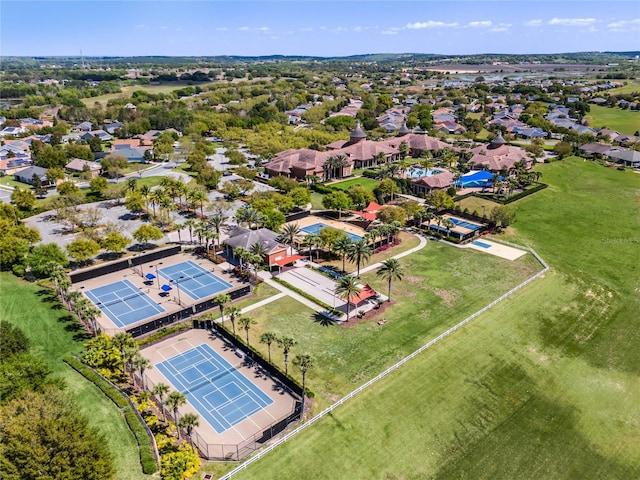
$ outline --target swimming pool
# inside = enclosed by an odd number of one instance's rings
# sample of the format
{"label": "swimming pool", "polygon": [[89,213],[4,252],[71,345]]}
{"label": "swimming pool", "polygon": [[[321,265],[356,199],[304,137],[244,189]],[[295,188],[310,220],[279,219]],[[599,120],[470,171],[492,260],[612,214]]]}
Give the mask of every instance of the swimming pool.
{"label": "swimming pool", "polygon": [[472,244],[485,249],[491,248],[492,245],[489,244],[478,240],[471,242]]}
{"label": "swimming pool", "polygon": [[[304,232],[309,234],[316,235],[320,233],[323,228],[329,228],[338,229],[331,226],[323,223],[319,222],[299,229]],[[362,239],[362,237],[358,235],[351,233],[341,229],[339,229],[345,233],[352,241],[357,241]]]}
{"label": "swimming pool", "polygon": [[410,178],[415,178],[430,177],[439,174],[443,172],[442,170],[434,169],[415,168],[411,168],[406,170]]}

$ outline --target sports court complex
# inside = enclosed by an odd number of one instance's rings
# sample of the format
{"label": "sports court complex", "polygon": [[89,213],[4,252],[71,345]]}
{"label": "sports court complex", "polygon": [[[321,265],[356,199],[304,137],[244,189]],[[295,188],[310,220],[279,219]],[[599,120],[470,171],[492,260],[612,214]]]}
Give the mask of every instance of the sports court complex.
{"label": "sports court complex", "polygon": [[259,366],[246,359],[234,346],[222,337],[205,329],[193,329],[141,350],[142,355],[151,361],[154,368],[145,371],[147,386],[150,390],[159,382],[169,385],[172,391],[179,391],[185,394],[188,402],[179,409],[179,415],[189,412],[197,414],[200,421],[192,435],[193,442],[207,458],[235,460],[256,449],[288,425],[287,419],[296,417],[297,398],[281,383]]}
{"label": "sports court complex", "polygon": [[124,330],[128,330],[155,319],[170,317],[167,323],[177,320],[170,316],[177,314],[184,320],[187,309],[192,308],[192,313],[199,313],[204,299],[211,299],[222,293],[228,293],[245,284],[212,262],[194,255],[180,252],[157,260],[144,263],[97,276],[74,284],[73,289],[80,291],[101,311],[97,321],[102,331],[111,334]]}
{"label": "sports court complex", "polygon": [[487,229],[488,225],[483,223],[475,222],[449,214],[442,215],[442,221],[450,220],[453,224],[453,225],[450,229],[443,225],[439,225],[432,220],[431,222],[425,222],[421,225],[429,229],[434,230],[450,235],[456,235],[462,240],[467,239],[479,234]]}
{"label": "sports court complex", "polygon": [[365,229],[351,223],[344,221],[340,221],[329,218],[321,217],[314,215],[310,215],[288,223],[297,225],[301,232],[301,237],[312,234],[319,234],[320,230],[327,227],[336,229],[345,232],[353,242],[354,241],[360,240],[366,233]]}

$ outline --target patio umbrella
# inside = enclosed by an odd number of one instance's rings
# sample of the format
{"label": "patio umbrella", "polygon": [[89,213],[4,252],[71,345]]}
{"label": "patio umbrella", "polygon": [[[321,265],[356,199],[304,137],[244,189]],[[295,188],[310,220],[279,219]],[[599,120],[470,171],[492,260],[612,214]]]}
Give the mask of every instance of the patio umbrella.
{"label": "patio umbrella", "polygon": [[168,291],[172,290],[172,287],[169,285],[164,284],[164,285],[161,286],[161,288],[164,292],[168,292]]}
{"label": "patio umbrella", "polygon": [[155,275],[151,273],[147,273],[145,276],[148,280],[152,280],[156,278],[156,276]]}

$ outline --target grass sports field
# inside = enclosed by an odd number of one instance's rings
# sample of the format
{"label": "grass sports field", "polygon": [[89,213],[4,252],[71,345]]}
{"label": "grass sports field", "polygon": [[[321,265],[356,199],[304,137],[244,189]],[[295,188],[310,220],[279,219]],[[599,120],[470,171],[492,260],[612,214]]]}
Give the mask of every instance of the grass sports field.
{"label": "grass sports field", "polygon": [[[466,478],[507,479],[622,479],[640,477],[640,414],[638,410],[640,359],[637,313],[640,309],[637,257],[640,180],[635,174],[606,168],[574,158],[538,166],[550,188],[515,203],[519,218],[509,239],[534,246],[553,267],[548,274],[415,359],[238,475],[237,479],[319,478],[382,479]],[[391,343],[382,341],[377,347],[384,353],[395,348]],[[316,370],[324,368],[318,360]]]}
{"label": "grass sports field", "polygon": [[105,436],[116,467],[115,479],[119,480],[139,480],[153,477],[142,475],[136,442],[123,417],[114,404],[92,384],[61,361],[64,356],[80,352],[85,336],[76,319],[60,306],[51,290],[19,280],[10,273],[0,271],[0,318],[10,321],[22,329],[31,340],[33,352],[49,363],[54,373],[64,379],[68,391],[73,393],[83,414],[87,417],[91,426],[96,428]]}
{"label": "grass sports field", "polygon": [[591,126],[597,128],[605,127],[617,131],[621,133],[633,135],[635,132],[640,130],[640,111],[623,110],[616,107],[612,108],[595,105],[591,105],[589,114],[585,117]]}
{"label": "grass sports field", "polygon": [[360,178],[355,178],[344,181],[331,184],[332,187],[335,187],[347,191],[352,185],[360,185],[368,190],[372,191],[378,186],[380,182],[376,180],[370,178],[362,177],[358,177]]}
{"label": "grass sports field", "polygon": [[187,86],[204,85],[208,85],[208,83],[201,84],[193,83],[186,83],[175,82],[165,85],[131,85],[123,87],[121,93],[111,93],[93,97],[81,99],[84,104],[88,106],[93,106],[96,102],[106,106],[108,101],[117,98],[129,98],[133,92],[137,90],[142,90],[152,94],[166,94],[176,90],[178,90]]}

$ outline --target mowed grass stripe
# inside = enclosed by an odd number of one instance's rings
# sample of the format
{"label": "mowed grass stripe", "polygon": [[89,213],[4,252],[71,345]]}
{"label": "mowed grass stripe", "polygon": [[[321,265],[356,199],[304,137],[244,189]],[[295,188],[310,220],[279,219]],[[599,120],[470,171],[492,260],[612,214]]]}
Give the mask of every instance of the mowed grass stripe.
{"label": "mowed grass stripe", "polygon": [[605,248],[606,224],[619,239],[636,237],[640,211],[636,196],[640,183],[634,174],[607,169],[574,158],[541,167],[549,189],[516,203],[520,219],[509,238],[533,245],[553,267],[546,275],[382,381],[236,477],[242,479],[296,478],[303,479],[328,478],[505,478],[606,478],[638,478],[640,474],[640,416],[636,403],[640,390],[636,319],[640,301],[629,293],[639,288],[633,241],[618,248]]}
{"label": "mowed grass stripe", "polygon": [[138,447],[132,434],[116,406],[93,385],[63,363],[62,358],[67,355],[79,353],[86,338],[76,319],[61,307],[52,290],[20,280],[7,272],[0,272],[0,318],[9,321],[22,329],[32,342],[32,351],[49,364],[55,374],[64,379],[68,390],[74,397],[82,413],[88,420],[90,426],[98,429],[105,437],[116,467],[115,480],[137,480],[150,477],[142,474],[138,453]]}

